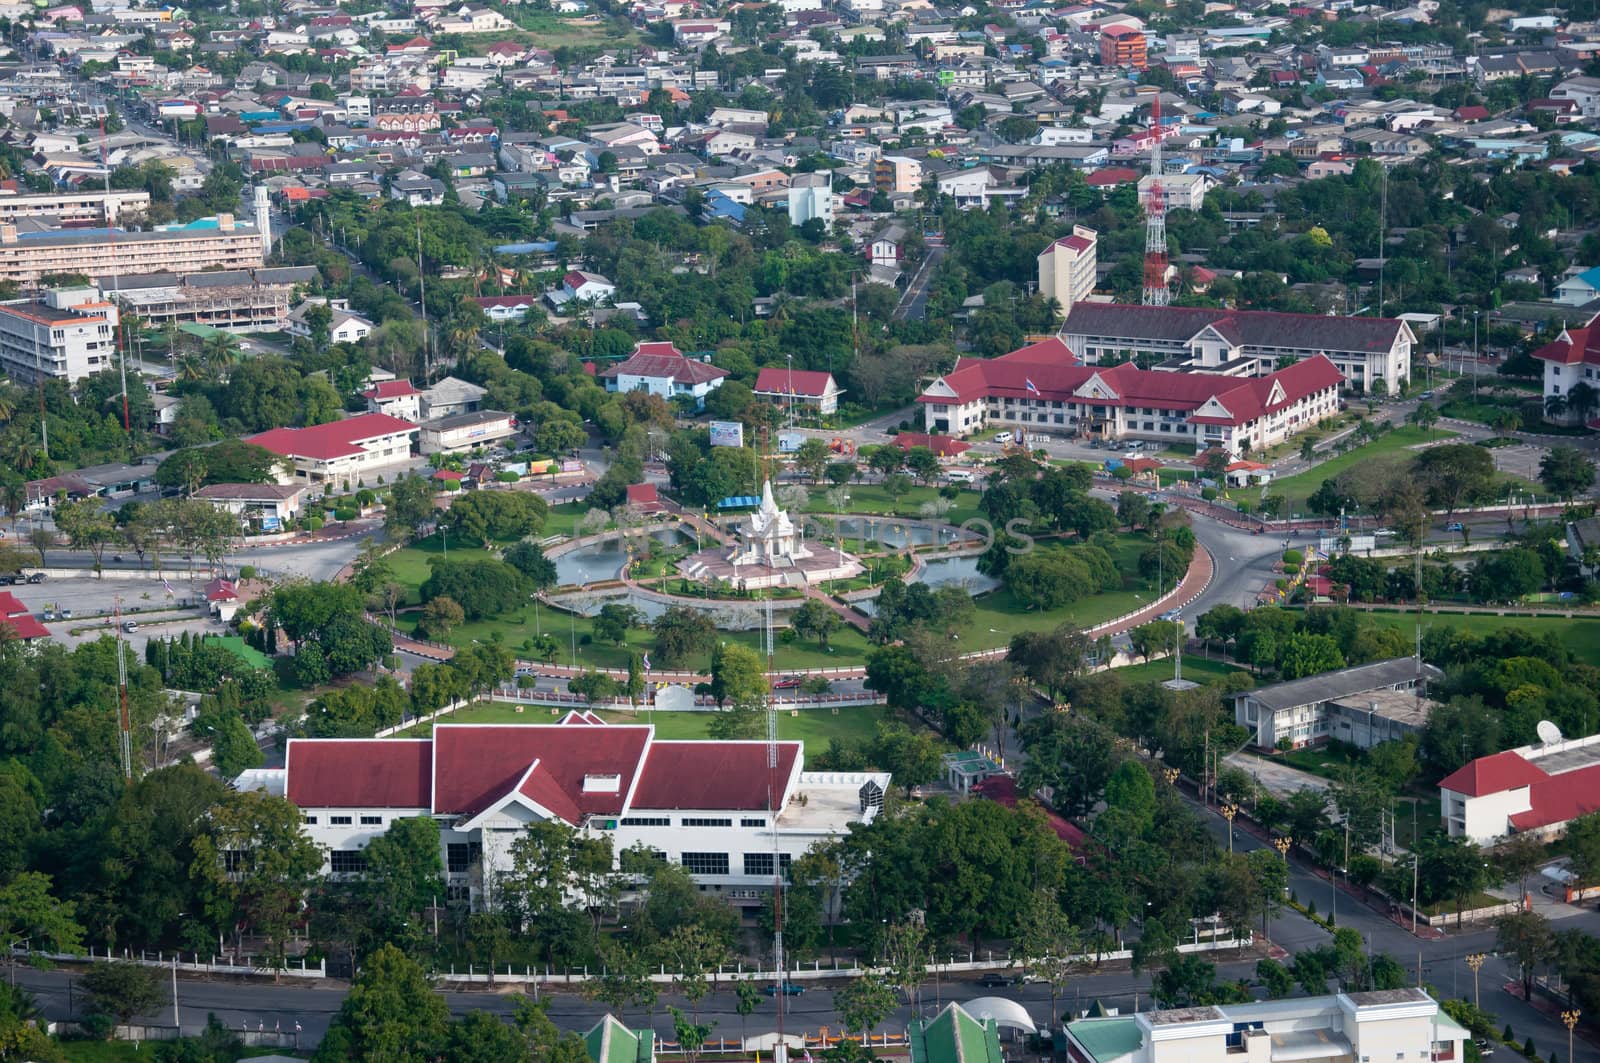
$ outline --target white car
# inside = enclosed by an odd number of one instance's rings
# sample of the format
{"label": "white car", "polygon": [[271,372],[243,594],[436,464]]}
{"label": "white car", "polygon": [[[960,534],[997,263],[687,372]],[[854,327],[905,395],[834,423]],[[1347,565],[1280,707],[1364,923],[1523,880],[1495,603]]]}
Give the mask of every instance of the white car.
{"label": "white car", "polygon": [[993,437],[993,441],[998,444],[1010,444],[1013,439],[1013,434],[1009,431],[1003,431],[998,433]]}
{"label": "white car", "polygon": [[975,478],[974,474],[971,470],[961,469],[955,469],[947,472],[945,477],[948,483],[972,483]]}

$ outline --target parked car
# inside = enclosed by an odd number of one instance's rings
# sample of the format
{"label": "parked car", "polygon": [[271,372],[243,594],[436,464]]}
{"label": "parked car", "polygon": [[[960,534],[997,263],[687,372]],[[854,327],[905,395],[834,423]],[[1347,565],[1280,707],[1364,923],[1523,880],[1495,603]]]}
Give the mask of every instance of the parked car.
{"label": "parked car", "polygon": [[36,572],[28,576],[26,580],[27,584],[38,584],[44,582],[46,578],[46,574],[41,572]]}
{"label": "parked car", "polygon": [[43,613],[43,620],[47,622],[53,621],[57,618],[53,607],[47,607]]}
{"label": "parked car", "polygon": [[990,971],[980,976],[977,983],[980,987],[989,988],[997,988],[1010,986],[1016,983],[1014,979],[1000,972]]}
{"label": "parked car", "polygon": [[1487,1057],[1494,1054],[1494,1046],[1492,1042],[1485,1038],[1475,1038],[1473,1044],[1477,1049],[1480,1057]]}
{"label": "parked car", "polygon": [[73,611],[69,608],[63,608],[60,612],[61,619],[68,620],[73,619]]}
{"label": "parked car", "polygon": [[[802,995],[805,991],[805,986],[787,981],[781,984],[781,993],[785,996],[795,996]],[[770,997],[779,995],[780,987],[771,983],[763,987],[763,992]]]}
{"label": "parked car", "polygon": [[993,437],[993,441],[998,444],[1010,444],[1013,440],[1013,433],[1009,431],[1000,431]]}
{"label": "parked car", "polygon": [[798,677],[790,676],[779,679],[772,684],[774,689],[791,689],[800,687],[802,680]]}
{"label": "parked car", "polygon": [[124,621],[123,628],[126,633],[133,633],[137,631],[139,627],[138,623],[132,620]]}

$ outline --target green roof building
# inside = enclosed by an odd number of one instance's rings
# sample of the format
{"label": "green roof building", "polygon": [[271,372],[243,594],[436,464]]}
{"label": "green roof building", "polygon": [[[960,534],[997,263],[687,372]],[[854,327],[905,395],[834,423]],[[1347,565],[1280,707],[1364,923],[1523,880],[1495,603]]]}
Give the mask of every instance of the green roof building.
{"label": "green roof building", "polygon": [[612,1015],[608,1014],[584,1035],[584,1043],[591,1063],[654,1063],[655,1038],[652,1030],[630,1030]]}
{"label": "green roof building", "polygon": [[916,1021],[909,1031],[911,1063],[1002,1063],[1003,1059],[995,1019],[976,1019],[957,1003],[951,1003],[931,1021]]}

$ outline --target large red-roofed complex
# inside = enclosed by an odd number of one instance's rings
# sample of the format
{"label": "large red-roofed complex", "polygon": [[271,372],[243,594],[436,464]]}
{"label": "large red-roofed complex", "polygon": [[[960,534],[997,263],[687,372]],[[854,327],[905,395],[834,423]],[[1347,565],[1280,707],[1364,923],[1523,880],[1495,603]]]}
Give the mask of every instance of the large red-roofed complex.
{"label": "large red-roofed complex", "polygon": [[1083,365],[1060,338],[1051,338],[995,359],[960,359],[952,371],[935,380],[919,398],[929,432],[965,435],[996,425],[1064,435],[1076,434],[1111,440],[1134,439],[1191,444],[1201,451],[1217,446],[1234,455],[1271,446],[1336,414],[1342,374],[1328,358],[1319,354],[1264,376],[1183,370],[1140,369],[1130,362],[1111,366]]}
{"label": "large red-roofed complex", "polygon": [[1600,810],[1600,735],[1567,741],[1552,733],[1553,740],[1477,758],[1440,781],[1441,818],[1450,836],[1464,836],[1482,845],[1514,833],[1548,837],[1560,834],[1571,820]]}
{"label": "large red-roofed complex", "polygon": [[609,725],[592,713],[573,712],[554,726],[439,724],[428,739],[294,739],[289,744],[284,768],[246,772],[238,784],[283,793],[303,811],[306,832],[328,853],[328,874],[360,871],[365,846],[398,819],[426,816],[439,822],[447,891],[453,899],[480,901],[511,866],[510,844],[529,823],[554,820],[612,840],[615,854],[641,843],[691,870],[701,885],[720,892],[733,903],[758,904],[772,884],[775,867],[802,855],[814,842],[846,832],[851,822],[869,822],[880,809],[890,778],[886,773],[812,773],[803,771],[802,744],[779,743],[776,767],[769,767],[768,745],[759,741],[658,741],[648,725]]}
{"label": "large red-roofed complex", "polygon": [[246,442],[254,443],[288,460],[294,471],[288,482],[330,483],[349,491],[366,475],[401,464],[410,458],[417,425],[381,412],[358,415],[334,422],[303,428],[277,428],[247,438]]}

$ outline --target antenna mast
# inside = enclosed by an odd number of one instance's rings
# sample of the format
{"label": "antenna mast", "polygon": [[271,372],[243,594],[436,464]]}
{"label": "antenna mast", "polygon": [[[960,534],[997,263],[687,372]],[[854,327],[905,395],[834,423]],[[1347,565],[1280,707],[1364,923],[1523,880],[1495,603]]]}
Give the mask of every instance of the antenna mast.
{"label": "antenna mast", "polygon": [[[114,295],[120,292],[119,268],[115,248],[115,225],[109,215],[111,208],[111,187],[109,181],[109,168],[104,116],[100,116],[101,155],[106,197],[105,208],[108,224],[108,244],[112,250],[111,259],[112,295],[111,302],[115,305]],[[126,344],[121,334],[121,318],[119,312],[117,323],[111,326],[112,340],[118,351],[122,406],[125,433],[131,437],[131,427],[126,367]]]}
{"label": "antenna mast", "polygon": [[767,719],[768,808],[771,821],[774,868],[773,895],[774,961],[776,984],[775,997],[779,1039],[781,1046],[784,1026],[786,968],[783,941],[783,870],[780,857],[778,819],[781,812],[781,789],[778,777],[779,769],[778,719],[776,697],[771,685],[774,666],[774,626],[771,594],[766,598],[764,631],[767,662],[768,686],[766,695]]}
{"label": "antenna mast", "polygon": [[1160,90],[1157,89],[1152,99],[1151,120],[1152,145],[1151,158],[1151,181],[1146,203],[1146,241],[1142,304],[1149,306],[1168,306],[1171,299],[1167,280],[1168,266],[1168,250],[1165,226],[1166,205],[1162,185],[1162,170],[1160,102]]}
{"label": "antenna mast", "polygon": [[118,678],[120,750],[123,773],[126,781],[133,782],[133,771],[131,748],[131,719],[128,702],[128,686],[126,656],[120,608],[121,599],[119,595],[114,597],[114,617]]}

